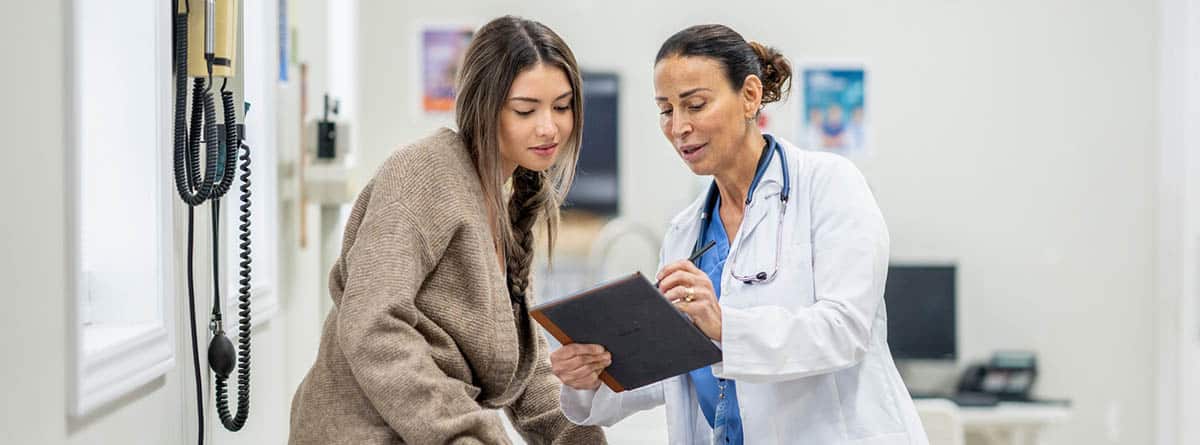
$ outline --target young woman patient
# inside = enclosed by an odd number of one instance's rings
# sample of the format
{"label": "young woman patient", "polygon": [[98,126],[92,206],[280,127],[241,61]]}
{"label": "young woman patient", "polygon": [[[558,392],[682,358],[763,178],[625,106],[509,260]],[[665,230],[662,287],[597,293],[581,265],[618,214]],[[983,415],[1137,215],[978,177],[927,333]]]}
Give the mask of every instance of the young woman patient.
{"label": "young woman patient", "polygon": [[580,75],[572,52],[554,32],[539,22],[504,16],[481,28],[468,48],[458,78],[456,113],[458,131],[441,129],[394,152],[358,197],[346,227],[341,255],[330,274],[330,292],[335,306],[325,322],[318,357],[292,400],[290,444],[442,444],[509,443],[496,409],[503,409],[528,443],[579,444],[605,443],[600,428],[572,425],[559,410],[559,384],[550,371],[545,340],[526,314],[534,222],[542,218],[547,224],[552,248],[558,207],[573,176],[582,130]]}

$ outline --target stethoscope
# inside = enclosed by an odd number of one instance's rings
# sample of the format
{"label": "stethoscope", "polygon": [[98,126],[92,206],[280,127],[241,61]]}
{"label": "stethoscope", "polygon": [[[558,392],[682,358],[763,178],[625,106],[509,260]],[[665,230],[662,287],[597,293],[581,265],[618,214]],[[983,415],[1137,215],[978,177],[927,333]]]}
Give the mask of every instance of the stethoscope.
{"label": "stethoscope", "polygon": [[[764,284],[772,281],[778,274],[784,224],[784,218],[790,193],[790,178],[787,160],[781,145],[770,135],[762,135],[767,143],[764,148],[763,159],[758,176],[761,181],[761,172],[768,168],[774,155],[778,152],[783,179],[783,185],[779,195],[779,213],[776,237],[774,260],[771,269],[743,275],[737,272],[738,255],[731,245],[731,249],[727,256],[730,273],[733,278],[745,284]],[[711,215],[715,208],[719,193],[715,180],[710,186],[700,218],[701,222],[700,231],[692,252],[694,254],[702,248],[702,241],[712,221]],[[747,196],[745,205],[750,206],[753,200],[753,193],[758,184],[753,184]],[[744,234],[738,233],[739,239]]]}

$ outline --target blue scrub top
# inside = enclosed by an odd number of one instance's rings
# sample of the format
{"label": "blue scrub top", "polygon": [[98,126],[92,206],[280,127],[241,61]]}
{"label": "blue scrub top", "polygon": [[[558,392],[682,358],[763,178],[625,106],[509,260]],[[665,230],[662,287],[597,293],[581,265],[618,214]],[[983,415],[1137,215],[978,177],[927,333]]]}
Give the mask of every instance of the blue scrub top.
{"label": "blue scrub top", "polygon": [[[743,444],[743,437],[740,413],[737,401],[735,381],[716,378],[712,373],[711,365],[688,372],[696,391],[700,407],[708,423],[714,430],[715,443]],[[704,245],[711,240],[716,242],[713,248],[704,254],[698,262],[698,267],[707,274],[713,285],[717,299],[721,296],[720,280],[730,248],[728,237],[718,212],[720,201],[718,197],[708,228],[702,235]],[[720,384],[725,384],[724,398],[720,397]]]}
{"label": "blue scrub top", "polygon": [[[712,373],[711,365],[689,372],[689,377],[696,389],[699,405],[709,425],[713,428],[715,442],[739,445],[743,444],[743,433],[737,397],[735,381],[716,378]],[[709,211],[711,215],[705,227],[698,245],[704,245],[711,241],[715,241],[715,246],[698,259],[697,267],[707,275],[713,285],[715,295],[719,301],[721,294],[721,278],[730,249],[729,238],[719,214],[721,202],[719,193],[712,207]],[[747,196],[752,196],[772,157],[774,140],[768,139]],[[724,398],[721,397],[721,385],[725,385]]]}

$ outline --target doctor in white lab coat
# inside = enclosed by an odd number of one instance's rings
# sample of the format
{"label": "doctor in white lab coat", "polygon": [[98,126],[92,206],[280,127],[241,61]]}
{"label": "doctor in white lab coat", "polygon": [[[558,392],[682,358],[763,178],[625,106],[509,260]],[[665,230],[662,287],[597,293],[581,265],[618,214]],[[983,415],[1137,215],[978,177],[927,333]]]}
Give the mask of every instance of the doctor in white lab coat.
{"label": "doctor in white lab coat", "polygon": [[[666,234],[660,260],[661,289],[723,352],[723,362],[631,391],[614,393],[596,378],[612,359],[599,345],[568,344],[550,355],[555,375],[562,381],[561,403],[567,418],[578,424],[610,426],[635,412],[665,404],[670,444],[926,444],[927,440],[911,400],[893,362],[886,342],[886,314],[883,296],[890,244],[885,223],[865,179],[851,162],[834,155],[800,150],[787,142],[761,132],[755,123],[762,105],[783,98],[792,73],[788,62],[771,48],[745,40],[733,30],[721,25],[703,25],[682,30],[664,43],[656,59],[654,81],[663,132],[694,174],[714,176],[714,185],[674,218]],[[718,242],[695,266],[685,260],[701,243]]]}

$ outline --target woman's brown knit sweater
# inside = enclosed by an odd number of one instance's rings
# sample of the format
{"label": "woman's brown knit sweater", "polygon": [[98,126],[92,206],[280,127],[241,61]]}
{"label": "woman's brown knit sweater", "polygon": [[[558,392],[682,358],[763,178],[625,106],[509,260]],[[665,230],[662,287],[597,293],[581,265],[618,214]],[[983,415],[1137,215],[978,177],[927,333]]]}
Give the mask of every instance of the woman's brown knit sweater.
{"label": "woman's brown knit sweater", "polygon": [[605,442],[600,428],[573,426],[559,409],[559,383],[550,372],[545,340],[522,311],[513,312],[504,276],[494,252],[479,183],[466,148],[456,133],[445,129],[393,153],[357,198],[346,227],[341,254],[330,274],[330,292],[335,306],[324,324],[317,360],[299,387],[292,402],[290,444],[384,444],[509,443],[501,422],[494,409],[503,409],[528,443],[593,444]]}

